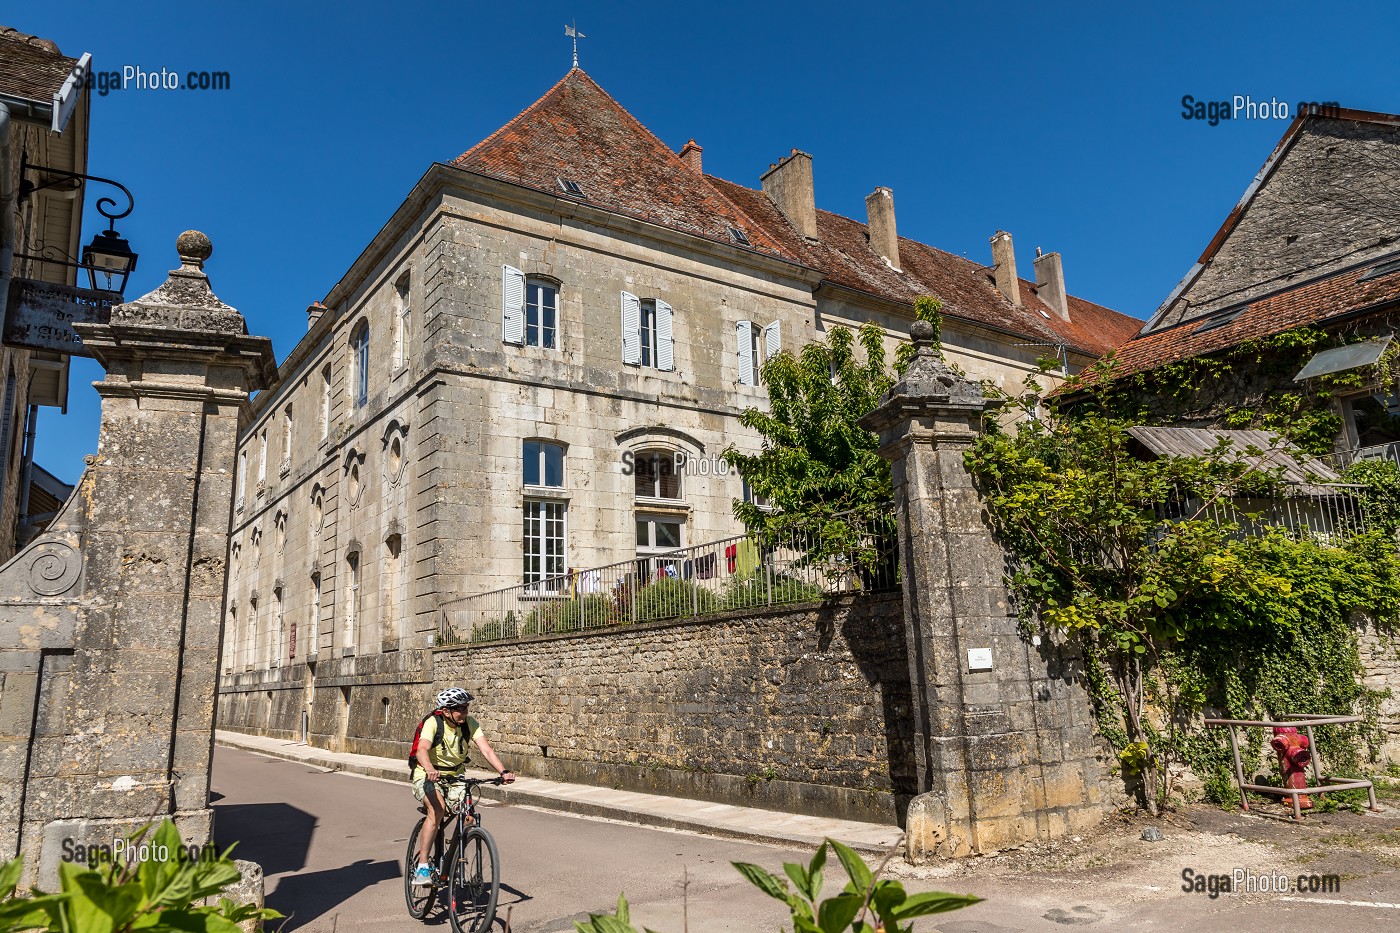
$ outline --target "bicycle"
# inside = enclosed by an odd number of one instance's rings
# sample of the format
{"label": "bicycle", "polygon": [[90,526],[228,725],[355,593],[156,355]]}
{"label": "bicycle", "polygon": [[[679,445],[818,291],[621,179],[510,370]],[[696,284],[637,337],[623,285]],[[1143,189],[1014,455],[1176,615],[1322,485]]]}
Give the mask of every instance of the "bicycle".
{"label": "bicycle", "polygon": [[[428,914],[443,888],[447,887],[449,916],[453,933],[486,933],[493,923],[500,885],[497,848],[493,838],[481,825],[473,790],[483,784],[502,785],[503,779],[456,778],[437,782],[442,798],[446,799],[448,785],[465,785],[464,800],[454,817],[448,816],[439,826],[430,851],[431,883],[427,886],[413,886],[412,878],[417,859],[418,840],[426,818],[426,804],[418,808],[425,816],[419,819],[409,837],[404,873],[405,895],[410,916],[420,921]],[[449,845],[443,845],[448,824],[455,821],[455,832]]]}

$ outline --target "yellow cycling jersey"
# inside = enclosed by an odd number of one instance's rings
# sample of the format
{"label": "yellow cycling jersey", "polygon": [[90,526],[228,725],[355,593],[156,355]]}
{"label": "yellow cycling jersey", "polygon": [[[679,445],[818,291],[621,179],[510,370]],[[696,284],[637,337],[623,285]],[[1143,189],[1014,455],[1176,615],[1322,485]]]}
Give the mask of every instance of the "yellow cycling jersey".
{"label": "yellow cycling jersey", "polygon": [[[482,731],[478,722],[469,716],[460,728],[446,716],[442,716],[443,735],[439,744],[433,744],[436,735],[439,717],[431,716],[423,724],[419,739],[419,748],[429,747],[429,759],[438,770],[445,773],[457,773],[469,758],[468,740],[474,740],[482,736]],[[415,782],[422,780],[426,777],[421,765],[415,764],[412,777]]]}

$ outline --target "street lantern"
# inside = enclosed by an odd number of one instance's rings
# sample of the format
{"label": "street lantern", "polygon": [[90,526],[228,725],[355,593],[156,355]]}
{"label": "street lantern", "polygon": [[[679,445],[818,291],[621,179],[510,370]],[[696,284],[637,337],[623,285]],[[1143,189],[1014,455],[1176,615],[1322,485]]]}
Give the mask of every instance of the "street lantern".
{"label": "street lantern", "polygon": [[[91,243],[83,249],[81,265],[87,270],[91,287],[95,290],[104,289],[123,293],[129,275],[135,269],[138,256],[131,250],[128,242],[109,225],[109,229],[96,235]],[[98,275],[104,276],[105,283],[99,286]],[[113,276],[118,277],[114,288]]]}
{"label": "street lantern", "polygon": [[[134,208],[134,197],[124,185],[112,179],[27,163],[27,154],[22,156],[20,170],[19,200],[22,205],[29,196],[39,191],[54,189],[68,196],[90,181],[113,186],[124,195],[127,203],[125,209],[118,211],[119,202],[110,197],[100,197],[93,206],[109,222],[108,229],[97,234],[91,243],[83,249],[80,261],[74,263],[71,256],[61,259],[45,255],[17,254],[19,257],[86,270],[91,288],[97,290],[123,292],[131,272],[135,269],[137,257],[126,240],[114,229],[114,222],[129,215]],[[31,172],[38,176],[37,180],[25,176]],[[99,286],[99,275],[104,281]]]}

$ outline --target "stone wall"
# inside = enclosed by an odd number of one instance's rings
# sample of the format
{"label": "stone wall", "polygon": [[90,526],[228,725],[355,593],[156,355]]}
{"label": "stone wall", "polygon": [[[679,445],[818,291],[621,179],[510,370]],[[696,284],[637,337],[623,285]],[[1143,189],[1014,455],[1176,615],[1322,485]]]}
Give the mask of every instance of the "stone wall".
{"label": "stone wall", "polygon": [[1379,722],[1383,735],[1381,750],[1381,766],[1400,765],[1400,633],[1385,630],[1368,619],[1357,623],[1358,648],[1364,671],[1364,683],[1368,688],[1390,694],[1381,700],[1379,708]]}
{"label": "stone wall", "polygon": [[598,632],[436,649],[435,688],[460,684],[475,694],[473,711],[505,763],[522,774],[794,812],[887,822],[901,817],[913,784],[908,671],[900,598],[899,594],[853,597],[694,621],[650,624]]}
{"label": "stone wall", "polygon": [[84,343],[105,367],[98,447],[75,491],[51,525],[0,569],[0,822],[0,861],[25,852],[27,880],[53,887],[63,842],[105,842],[161,816],[172,816],[188,843],[201,844],[210,834],[209,786],[231,483],[228,468],[249,389],[262,387],[275,371],[269,339],[247,336],[243,317],[213,296],[201,266],[213,250],[206,237],[191,230],[177,241],[182,264],[155,292],[113,308],[110,324],[77,324]]}

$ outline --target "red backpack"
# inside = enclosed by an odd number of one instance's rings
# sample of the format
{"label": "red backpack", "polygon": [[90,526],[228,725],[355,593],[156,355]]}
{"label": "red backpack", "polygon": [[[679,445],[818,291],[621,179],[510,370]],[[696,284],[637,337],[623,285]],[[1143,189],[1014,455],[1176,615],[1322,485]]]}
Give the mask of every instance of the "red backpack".
{"label": "red backpack", "polygon": [[432,739],[432,748],[441,745],[444,739],[444,717],[441,710],[435,710],[420,721],[416,729],[407,761],[410,781],[412,779],[413,771],[418,765],[416,756],[419,749],[422,729],[430,717],[437,720],[436,727]]}

